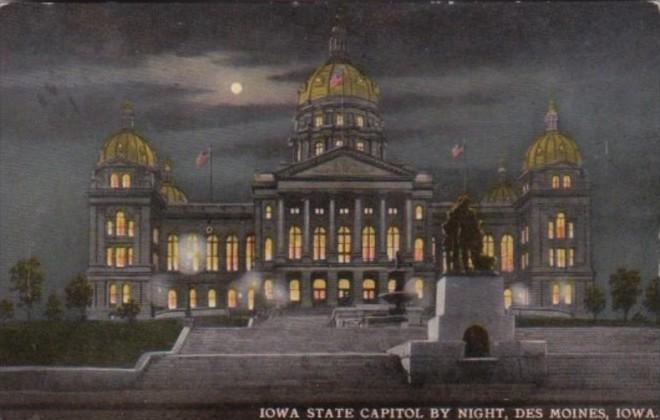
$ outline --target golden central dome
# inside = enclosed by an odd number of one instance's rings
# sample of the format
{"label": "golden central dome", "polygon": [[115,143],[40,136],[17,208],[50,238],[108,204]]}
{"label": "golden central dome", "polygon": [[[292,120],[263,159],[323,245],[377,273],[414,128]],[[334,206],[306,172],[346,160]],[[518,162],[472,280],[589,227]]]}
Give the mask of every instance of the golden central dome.
{"label": "golden central dome", "polygon": [[99,164],[105,163],[117,158],[122,158],[134,163],[151,167],[155,167],[157,163],[156,153],[149,144],[148,141],[138,134],[133,129],[125,128],[107,139],[100,154]]}
{"label": "golden central dome", "polygon": [[539,169],[551,164],[558,163],[569,163],[579,166],[583,163],[581,153],[577,144],[574,140],[563,134],[557,128],[558,117],[554,102],[551,101],[545,118],[546,126],[546,133],[536,139],[534,143],[529,147],[526,154],[524,166],[524,171]]}
{"label": "golden central dome", "polygon": [[317,68],[311,75],[299,91],[299,104],[303,104],[307,102],[330,96],[351,96],[361,98],[376,103],[379,101],[380,92],[376,83],[364,73],[346,60],[331,60],[331,61]]}
{"label": "golden central dome", "polygon": [[185,193],[178,187],[170,181],[165,180],[161,184],[160,193],[168,204],[184,204],[188,202],[188,199]]}

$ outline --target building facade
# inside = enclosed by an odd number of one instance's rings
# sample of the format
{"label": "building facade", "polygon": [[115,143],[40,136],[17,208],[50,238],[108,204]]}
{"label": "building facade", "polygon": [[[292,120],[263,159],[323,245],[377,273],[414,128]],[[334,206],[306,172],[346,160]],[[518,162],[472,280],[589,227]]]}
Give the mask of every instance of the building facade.
{"label": "building facade", "polygon": [[[161,159],[152,144],[133,127],[132,107],[124,108],[124,127],[105,141],[92,177],[89,193],[89,263],[87,274],[95,292],[90,313],[97,318],[107,318],[117,306],[132,300],[142,306],[141,317],[186,310],[199,313],[221,309],[255,309],[262,306],[336,306],[376,302],[379,294],[401,288],[414,292],[420,306],[433,307],[436,281],[444,269],[442,226],[453,197],[435,197],[432,174],[388,161],[379,102],[379,86],[349,59],[344,28],[334,27],[329,44],[329,59],[315,70],[300,89],[293,130],[289,140],[290,162],[274,172],[257,173],[252,181],[252,203],[191,203],[172,177],[171,162]],[[484,229],[484,253],[493,257],[505,280],[504,305],[525,310],[559,310],[581,314],[584,289],[593,279],[591,264],[589,182],[577,143],[558,130],[558,113],[552,102],[545,118],[546,131],[532,142],[525,156],[522,174],[513,181],[500,166],[497,181],[477,205]]]}

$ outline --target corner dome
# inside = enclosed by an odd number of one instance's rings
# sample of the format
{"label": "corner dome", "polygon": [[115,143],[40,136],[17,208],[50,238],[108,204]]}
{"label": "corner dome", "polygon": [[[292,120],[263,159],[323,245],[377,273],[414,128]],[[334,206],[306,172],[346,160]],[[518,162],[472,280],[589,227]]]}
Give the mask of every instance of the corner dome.
{"label": "corner dome", "polygon": [[501,165],[498,170],[499,176],[499,181],[491,187],[489,189],[481,201],[481,205],[509,205],[514,203],[518,197],[516,191],[514,184],[506,177],[506,169]]}
{"label": "corner dome", "polygon": [[188,203],[188,199],[185,193],[177,186],[173,183],[166,180],[161,183],[160,193],[167,203],[168,204],[183,204]]}
{"label": "corner dome", "polygon": [[546,126],[546,133],[536,139],[527,151],[524,164],[524,170],[527,171],[540,169],[549,165],[557,163],[569,163],[580,167],[582,163],[582,158],[581,153],[577,144],[574,140],[560,132],[557,127],[558,117],[554,102],[551,101],[545,118]]}

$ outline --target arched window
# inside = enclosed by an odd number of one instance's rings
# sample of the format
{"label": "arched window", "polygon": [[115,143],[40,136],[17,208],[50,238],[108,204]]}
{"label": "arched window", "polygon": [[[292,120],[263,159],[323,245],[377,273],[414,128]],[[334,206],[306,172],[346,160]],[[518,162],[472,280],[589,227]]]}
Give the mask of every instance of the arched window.
{"label": "arched window", "polygon": [[396,227],[390,227],[387,232],[387,255],[389,260],[394,260],[399,252],[399,246],[400,238],[399,229]]}
{"label": "arched window", "polygon": [[338,233],[337,243],[338,247],[338,263],[349,263],[351,255],[351,241],[350,228],[343,226],[339,228]]}
{"label": "arched window", "polygon": [[208,308],[214,308],[217,306],[216,295],[216,290],[214,289],[209,289],[207,295]]}
{"label": "arched window", "polygon": [[561,268],[565,268],[566,266],[567,261],[566,256],[566,249],[562,248],[557,248],[556,250],[555,248],[556,267]]}
{"label": "arched window", "polygon": [[246,270],[251,271],[254,267],[255,242],[256,239],[254,235],[248,235],[246,241]]}
{"label": "arched window", "polygon": [[116,305],[118,302],[118,292],[117,285],[113,283],[113,284],[110,285],[109,292],[109,304],[112,305]]}
{"label": "arched window", "polygon": [[122,288],[122,303],[125,304],[129,303],[131,299],[131,288],[129,284],[125,283]]}
{"label": "arched window", "polygon": [[267,261],[272,261],[273,259],[273,242],[272,238],[268,237],[265,239],[264,246],[264,260]]}
{"label": "arched window", "polygon": [[274,296],[274,292],[273,281],[269,279],[268,279],[264,281],[264,296],[266,300],[273,300]]}
{"label": "arched window", "polygon": [[122,211],[117,211],[115,219],[116,221],[116,235],[119,236],[125,236],[126,234],[126,217],[124,212]]}
{"label": "arched window", "polygon": [[513,300],[512,293],[511,289],[507,288],[504,291],[504,305],[506,309],[509,309],[512,305]]}
{"label": "arched window", "polygon": [[248,289],[248,309],[249,311],[253,311],[255,308],[255,289],[252,287]]}
{"label": "arched window", "polygon": [[483,238],[483,249],[482,251],[483,255],[490,257],[495,257],[495,244],[493,236],[489,234],[485,234]]}
{"label": "arched window", "polygon": [[362,140],[358,140],[356,143],[356,150],[363,152],[365,151],[365,142]]}
{"label": "arched window", "polygon": [[313,282],[313,300],[318,303],[324,302],[327,296],[326,291],[327,288],[325,279],[315,279]]}
{"label": "arched window", "polygon": [[300,282],[301,281],[293,279],[295,280],[290,280],[289,285],[289,299],[291,303],[296,303],[300,302],[301,295],[300,294]]}
{"label": "arched window", "polygon": [[272,206],[268,205],[265,208],[265,219],[270,220],[272,219]]}
{"label": "arched window", "polygon": [[319,141],[315,143],[314,148],[314,152],[315,156],[318,156],[322,154],[324,150],[324,145],[322,141]]}
{"label": "arched window", "polygon": [[566,218],[565,213],[561,212],[557,214],[556,219],[556,236],[558,239],[562,239],[566,237]]}
{"label": "arched window", "polygon": [[190,265],[191,269],[195,272],[199,271],[200,267],[200,248],[199,239],[198,235],[190,234],[187,239],[187,243],[190,260]]}
{"label": "arched window", "polygon": [[123,174],[121,181],[122,181],[122,188],[130,188],[131,186],[131,178],[130,174]]}
{"label": "arched window", "polygon": [[560,187],[560,178],[558,175],[554,175],[553,177],[552,175],[552,189],[559,189]]}
{"label": "arched window", "polygon": [[419,278],[415,280],[415,291],[418,299],[423,299],[424,295],[424,282],[423,280]]}
{"label": "arched window", "polygon": [[340,304],[345,304],[350,301],[351,295],[351,284],[350,280],[346,279],[339,279],[338,284],[338,292],[337,296]]}
{"label": "arched window", "polygon": [[238,304],[238,298],[236,290],[232,289],[229,289],[227,295],[227,307],[231,309],[236,308]]}
{"label": "arched window", "polygon": [[238,271],[238,238],[234,235],[229,235],[226,240],[226,269],[231,272]]}
{"label": "arched window", "polygon": [[389,279],[387,285],[388,293],[392,293],[392,292],[396,291],[397,283],[396,279]]}
{"label": "arched window", "polygon": [[560,295],[561,297],[560,290],[560,285],[557,283],[553,283],[552,286],[552,304],[555,305],[559,305],[560,301]]}
{"label": "arched window", "polygon": [[365,226],[362,232],[362,255],[363,261],[367,262],[371,262],[375,260],[376,252],[376,248],[375,229],[371,226]]}
{"label": "arched window", "polygon": [[292,226],[289,230],[289,259],[296,260],[302,258],[302,236],[301,229],[296,226]]}
{"label": "arched window", "polygon": [[120,188],[120,178],[118,174],[116,173],[112,173],[110,179],[110,184],[111,188]]}
{"label": "arched window", "polygon": [[418,220],[422,220],[424,215],[424,210],[422,206],[421,205],[417,205],[415,208],[415,219]]}
{"label": "arched window", "polygon": [[314,118],[314,126],[317,127],[321,127],[323,124],[323,116],[321,115],[316,115]]}
{"label": "arched window", "polygon": [[178,236],[174,234],[170,234],[168,237],[167,265],[168,271],[178,271],[179,257],[179,245]]}
{"label": "arched window", "polygon": [[313,240],[313,260],[326,260],[326,233],[325,229],[321,227],[317,227],[314,231]]}
{"label": "arched window", "polygon": [[124,247],[118,247],[116,248],[115,249],[115,266],[121,268],[125,267],[127,264],[127,257],[126,248]]}
{"label": "arched window", "polygon": [[106,265],[110,267],[111,266],[113,266],[115,262],[114,259],[114,250],[112,247],[108,247],[106,250]]}
{"label": "arched window", "polygon": [[213,234],[207,237],[206,250],[206,271],[219,271],[219,239],[217,235]]}
{"label": "arched window", "polygon": [[362,287],[363,291],[363,299],[366,303],[367,302],[375,300],[376,296],[375,294],[376,292],[376,284],[374,280],[372,279],[365,279],[363,282]]}
{"label": "arched window", "polygon": [[177,293],[174,289],[170,289],[168,292],[168,309],[172,310],[177,308]]}
{"label": "arched window", "polygon": [[107,235],[111,236],[114,235],[114,224],[112,220],[108,220],[106,223],[106,231]]}
{"label": "arched window", "polygon": [[355,118],[356,125],[359,127],[364,127],[364,117],[361,115],[357,115]]}
{"label": "arched window", "polygon": [[424,240],[421,238],[416,238],[414,244],[414,258],[415,262],[423,262],[424,260]]}
{"label": "arched window", "polygon": [[197,307],[197,294],[196,289],[192,288],[191,288],[189,292],[189,302],[190,308],[194,308],[193,309]]}
{"label": "arched window", "polygon": [[562,187],[565,189],[570,189],[572,186],[572,180],[571,176],[567,175],[564,175],[563,178],[563,182]]}
{"label": "arched window", "polygon": [[135,235],[135,224],[133,220],[129,220],[127,224],[128,228],[128,236],[130,237],[134,237]]}
{"label": "arched window", "polygon": [[503,235],[501,239],[501,248],[500,252],[501,258],[501,270],[504,272],[512,272],[514,268],[514,243],[512,235]]}
{"label": "arched window", "polygon": [[574,289],[572,283],[568,283],[564,285],[563,298],[564,304],[569,305],[573,304],[574,298]]}

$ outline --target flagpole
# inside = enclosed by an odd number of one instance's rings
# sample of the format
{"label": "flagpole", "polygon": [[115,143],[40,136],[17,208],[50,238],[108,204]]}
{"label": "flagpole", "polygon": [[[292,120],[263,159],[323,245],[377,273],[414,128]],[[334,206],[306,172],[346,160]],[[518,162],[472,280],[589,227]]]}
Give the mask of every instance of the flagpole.
{"label": "flagpole", "polygon": [[213,158],[212,147],[213,146],[209,145],[209,196],[209,201],[213,203]]}
{"label": "flagpole", "polygon": [[464,139],[463,144],[463,152],[464,170],[463,189],[465,194],[469,193],[468,192],[468,169],[467,156],[466,143]]}

